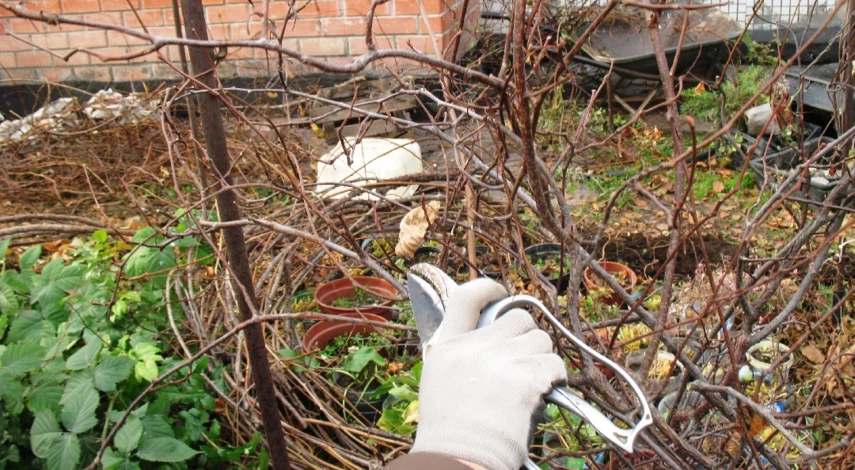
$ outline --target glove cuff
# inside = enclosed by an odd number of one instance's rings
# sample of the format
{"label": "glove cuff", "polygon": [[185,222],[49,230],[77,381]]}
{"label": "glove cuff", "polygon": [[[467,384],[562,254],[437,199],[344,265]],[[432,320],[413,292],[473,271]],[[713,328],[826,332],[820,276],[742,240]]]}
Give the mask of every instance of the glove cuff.
{"label": "glove cuff", "polygon": [[428,427],[424,430],[431,429],[428,433],[423,432],[417,433],[412,453],[435,453],[472,463],[491,470],[517,470],[525,455],[525,449],[518,449],[514,440],[507,436],[492,434],[488,436],[475,431],[478,427],[467,426],[462,423],[450,423],[452,426]]}
{"label": "glove cuff", "polygon": [[434,453],[421,452],[423,453],[412,452],[409,454],[397,459],[384,468],[386,470],[473,470],[471,467],[452,457]]}

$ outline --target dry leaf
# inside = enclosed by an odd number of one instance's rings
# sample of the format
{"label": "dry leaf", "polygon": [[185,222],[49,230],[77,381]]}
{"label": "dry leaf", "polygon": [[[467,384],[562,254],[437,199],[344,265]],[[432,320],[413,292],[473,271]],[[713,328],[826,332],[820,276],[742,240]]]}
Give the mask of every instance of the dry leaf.
{"label": "dry leaf", "polygon": [[725,187],[723,183],[719,181],[715,181],[712,186],[714,192],[718,193],[722,193],[725,189]]}
{"label": "dry leaf", "polygon": [[696,95],[702,95],[705,91],[705,85],[703,81],[696,86],[694,90]]}
{"label": "dry leaf", "polygon": [[310,126],[315,135],[320,139],[324,139],[324,131],[318,125],[314,123],[310,123]]}
{"label": "dry leaf", "polygon": [[802,348],[801,353],[810,361],[816,364],[824,362],[825,360],[824,354],[816,347],[812,345],[809,345]]}
{"label": "dry leaf", "polygon": [[636,198],[635,200],[634,198],[634,204],[638,207],[646,207],[648,204],[649,203],[645,200],[640,198]]}

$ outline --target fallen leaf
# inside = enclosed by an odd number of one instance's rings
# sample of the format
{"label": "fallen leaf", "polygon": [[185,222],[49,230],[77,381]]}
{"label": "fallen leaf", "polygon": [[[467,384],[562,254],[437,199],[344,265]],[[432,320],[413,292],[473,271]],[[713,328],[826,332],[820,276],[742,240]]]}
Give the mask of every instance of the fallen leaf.
{"label": "fallen leaf", "polygon": [[696,95],[702,95],[705,91],[705,86],[704,82],[700,82],[695,88],[694,91]]}
{"label": "fallen leaf", "polygon": [[645,200],[640,198],[636,198],[635,200],[634,198],[634,204],[638,207],[646,207],[648,204],[649,203]]}
{"label": "fallen leaf", "polygon": [[714,192],[719,193],[723,192],[725,189],[725,187],[723,183],[719,181],[715,181],[712,187]]}
{"label": "fallen leaf", "polygon": [[812,345],[808,345],[801,349],[802,356],[803,355],[810,361],[817,364],[825,361],[824,355],[819,349]]}
{"label": "fallen leaf", "polygon": [[667,224],[665,223],[660,223],[656,225],[656,228],[661,231],[665,231],[669,228]]}

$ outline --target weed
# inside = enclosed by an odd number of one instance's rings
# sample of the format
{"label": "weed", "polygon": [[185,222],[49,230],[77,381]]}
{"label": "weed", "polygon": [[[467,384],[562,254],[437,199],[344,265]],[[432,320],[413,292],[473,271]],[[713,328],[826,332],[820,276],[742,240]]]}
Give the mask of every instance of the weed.
{"label": "weed", "polygon": [[[34,246],[22,254],[16,270],[4,263],[0,278],[0,403],[0,445],[4,450],[0,466],[38,465],[50,469],[76,468],[93,458],[101,440],[141,391],[165,369],[172,368],[183,359],[171,349],[172,338],[162,338],[158,331],[171,331],[166,317],[165,272],[180,263],[188,246],[200,246],[199,241],[178,240],[168,243],[147,227],[137,233],[133,240],[149,243],[131,251],[128,244],[111,241],[103,230],[90,237],[75,239],[68,257],[42,261],[42,246]],[[174,382],[155,391],[131,412],[101,459],[105,468],[151,468],[168,461],[171,468],[196,468],[246,462],[248,453],[257,454],[259,467],[266,467],[266,452],[257,453],[261,436],[238,448],[214,444],[220,438],[221,426],[215,415],[215,396],[208,391],[207,378],[227,390],[219,367],[209,371],[207,357],[177,373]],[[9,240],[0,241],[0,260],[5,258]],[[124,274],[118,266],[120,257],[126,260]]]}

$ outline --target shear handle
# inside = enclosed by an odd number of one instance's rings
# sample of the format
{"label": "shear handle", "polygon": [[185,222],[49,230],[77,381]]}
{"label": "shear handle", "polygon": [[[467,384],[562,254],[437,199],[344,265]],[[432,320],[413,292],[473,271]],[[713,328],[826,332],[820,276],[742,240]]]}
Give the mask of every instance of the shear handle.
{"label": "shear handle", "polygon": [[556,387],[545,397],[546,401],[553,403],[576,414],[593,426],[598,432],[616,446],[628,452],[633,452],[633,444],[635,439],[641,431],[653,421],[649,405],[640,387],[626,371],[609,359],[590,347],[574,335],[536,298],[525,295],[517,295],[500,300],[489,305],[483,310],[478,325],[478,329],[491,324],[502,315],[515,308],[523,308],[532,306],[538,308],[546,317],[566,338],[583,351],[591,355],[598,361],[615,371],[630,385],[642,406],[642,415],[640,420],[632,429],[626,430],[618,428],[613,422],[590,404],[564,387]]}

